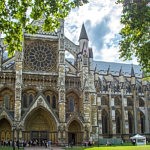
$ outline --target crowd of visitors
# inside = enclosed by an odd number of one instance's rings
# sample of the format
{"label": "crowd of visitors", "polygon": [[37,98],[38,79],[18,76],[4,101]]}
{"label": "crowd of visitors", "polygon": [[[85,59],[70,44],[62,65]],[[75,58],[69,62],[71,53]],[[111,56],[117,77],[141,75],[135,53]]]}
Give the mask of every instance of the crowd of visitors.
{"label": "crowd of visitors", "polygon": [[51,145],[51,141],[50,140],[46,141],[48,140],[41,140],[39,141],[38,139],[35,139],[27,141],[21,140],[17,141],[19,140],[13,142],[12,140],[5,140],[0,142],[0,146],[10,146],[14,147],[12,146],[17,147],[23,147],[30,146],[28,147],[33,146],[42,146],[49,147]]}

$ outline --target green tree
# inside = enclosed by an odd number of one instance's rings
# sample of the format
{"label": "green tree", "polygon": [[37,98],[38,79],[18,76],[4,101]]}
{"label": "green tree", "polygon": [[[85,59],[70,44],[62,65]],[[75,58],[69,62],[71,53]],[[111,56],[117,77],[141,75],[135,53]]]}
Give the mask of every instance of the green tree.
{"label": "green tree", "polygon": [[10,56],[14,55],[15,51],[21,51],[22,49],[23,36],[24,32],[28,33],[32,33],[32,34],[37,32],[39,28],[37,25],[33,24],[32,25],[32,21],[40,20],[40,19],[44,18],[44,22],[42,27],[44,31],[53,31],[60,26],[60,19],[63,19],[68,15],[72,8],[80,6],[88,2],[87,0],[0,0],[0,33],[4,34],[4,43],[5,45],[6,43],[9,56]]}
{"label": "green tree", "polygon": [[149,0],[119,0],[116,2],[123,5],[123,9],[121,19],[121,23],[123,24],[123,28],[122,28],[120,33],[122,37],[121,41],[120,42],[120,51],[119,49],[120,54],[120,58],[124,58],[126,60],[131,60],[133,55],[134,56],[136,57],[144,72],[148,73],[149,75],[150,71],[150,7],[148,1]]}

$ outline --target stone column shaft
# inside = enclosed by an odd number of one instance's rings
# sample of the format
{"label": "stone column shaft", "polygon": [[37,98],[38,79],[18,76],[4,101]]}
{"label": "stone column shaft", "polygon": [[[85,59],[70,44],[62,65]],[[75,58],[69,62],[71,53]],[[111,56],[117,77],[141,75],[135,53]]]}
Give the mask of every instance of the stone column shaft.
{"label": "stone column shaft", "polygon": [[15,106],[14,117],[15,121],[20,121],[21,117],[21,103],[22,87],[22,52],[16,52],[15,56],[16,58],[15,62],[16,72],[15,88]]}
{"label": "stone column shaft", "polygon": [[134,88],[133,90],[133,98],[134,106],[133,107],[134,111],[133,109],[134,115],[134,133],[137,134],[137,124],[138,126],[137,121],[137,113],[136,100],[136,92]]}
{"label": "stone column shaft", "polygon": [[109,100],[110,114],[110,126],[109,124],[110,128],[109,126],[110,132],[110,134],[116,134],[116,127],[115,114],[115,110],[113,110],[114,106],[114,98],[112,98],[111,93],[111,88],[109,88]]}
{"label": "stone column shaft", "polygon": [[126,108],[124,107],[127,107],[127,100],[124,96],[124,89],[121,89],[121,97],[122,111],[122,134],[128,134],[129,132],[129,130],[128,126],[129,128],[128,123],[128,111],[124,109]]}
{"label": "stone column shaft", "polygon": [[59,38],[59,62],[58,66],[59,70],[58,82],[58,86],[59,92],[58,90],[59,97],[59,101],[58,99],[59,105],[59,118],[61,123],[65,123],[66,119],[66,115],[65,117],[66,112],[64,111],[66,111],[65,108],[66,97],[65,92],[65,51],[64,36],[64,20],[61,20],[60,23],[61,23],[60,27]]}

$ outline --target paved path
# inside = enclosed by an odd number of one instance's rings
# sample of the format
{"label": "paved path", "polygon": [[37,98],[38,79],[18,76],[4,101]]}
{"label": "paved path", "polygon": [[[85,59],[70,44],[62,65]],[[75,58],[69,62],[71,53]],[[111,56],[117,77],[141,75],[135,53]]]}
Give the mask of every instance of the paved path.
{"label": "paved path", "polygon": [[52,145],[51,149],[49,146],[48,148],[42,147],[25,147],[24,150],[65,150],[63,148],[59,147],[53,147]]}

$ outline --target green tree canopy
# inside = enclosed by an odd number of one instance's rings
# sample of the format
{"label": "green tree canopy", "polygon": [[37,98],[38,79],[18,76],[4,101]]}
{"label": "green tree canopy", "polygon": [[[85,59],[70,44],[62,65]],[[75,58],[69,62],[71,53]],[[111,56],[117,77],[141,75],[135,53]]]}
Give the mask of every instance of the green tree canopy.
{"label": "green tree canopy", "polygon": [[32,25],[32,21],[40,20],[44,17],[45,19],[42,27],[44,31],[53,31],[60,26],[60,19],[63,19],[68,15],[72,8],[83,5],[84,4],[88,2],[87,0],[0,0],[0,33],[4,34],[4,43],[5,45],[6,43],[9,56],[12,56],[16,50],[21,52],[22,48],[23,36],[24,31],[27,33],[35,33],[37,32],[39,28],[37,25],[33,24]]}
{"label": "green tree canopy", "polygon": [[119,0],[116,2],[123,5],[123,10],[121,18],[121,23],[123,24],[123,28],[122,28],[120,33],[122,37],[121,41],[120,42],[120,58],[124,58],[126,60],[131,60],[133,55],[134,56],[136,57],[144,72],[148,73],[149,75],[150,71],[150,7],[148,1],[148,0]]}

